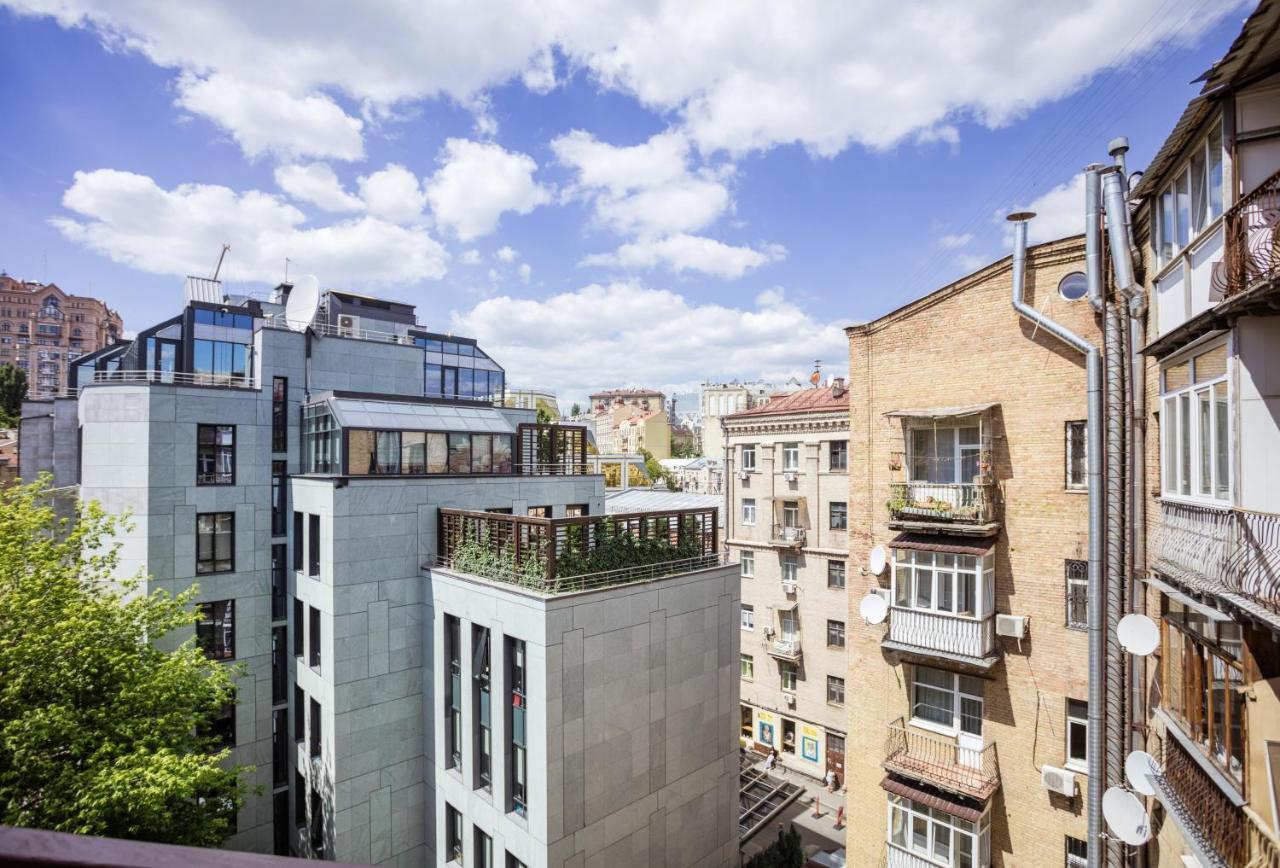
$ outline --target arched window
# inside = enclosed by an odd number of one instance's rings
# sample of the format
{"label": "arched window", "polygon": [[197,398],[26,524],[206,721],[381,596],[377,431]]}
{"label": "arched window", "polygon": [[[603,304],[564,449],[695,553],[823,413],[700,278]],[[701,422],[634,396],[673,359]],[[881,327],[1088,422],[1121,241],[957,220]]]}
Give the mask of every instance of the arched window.
{"label": "arched window", "polygon": [[82,329],[77,327],[78,328],[73,328],[72,333],[73,337],[81,337],[82,333]]}
{"label": "arched window", "polygon": [[44,301],[44,307],[59,308],[59,301],[56,296],[50,295]]}

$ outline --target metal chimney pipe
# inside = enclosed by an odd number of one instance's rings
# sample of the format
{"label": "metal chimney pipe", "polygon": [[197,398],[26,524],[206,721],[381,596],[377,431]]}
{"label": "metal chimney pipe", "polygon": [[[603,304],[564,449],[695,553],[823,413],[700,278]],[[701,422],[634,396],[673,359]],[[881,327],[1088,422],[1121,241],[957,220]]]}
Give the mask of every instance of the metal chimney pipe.
{"label": "metal chimney pipe", "polygon": [[1094,162],[1085,168],[1085,195],[1086,275],[1088,283],[1088,300],[1095,313],[1101,313],[1103,309],[1103,289],[1101,183],[1100,173],[1104,166]]}
{"label": "metal chimney pipe", "polygon": [[1108,218],[1106,222],[1114,273],[1117,287],[1130,299],[1141,293],[1144,299],[1142,311],[1145,311],[1145,296],[1137,285],[1133,265],[1133,259],[1127,226],[1129,210],[1123,189],[1123,177],[1118,167],[1109,167],[1101,171],[1105,207]]}
{"label": "metal chimney pipe", "polygon": [[1101,565],[1104,531],[1102,464],[1103,438],[1102,364],[1098,347],[1048,317],[1024,301],[1027,223],[1035,214],[1022,212],[1009,215],[1008,220],[1014,224],[1014,248],[1012,258],[1012,305],[1017,313],[1085,355],[1087,400],[1087,462],[1089,529],[1088,558],[1088,625],[1089,643],[1088,666],[1088,743],[1087,834],[1089,868],[1099,868],[1102,864],[1102,807],[1104,760],[1104,726],[1103,713],[1105,698],[1103,679],[1106,637],[1103,629],[1104,597]]}

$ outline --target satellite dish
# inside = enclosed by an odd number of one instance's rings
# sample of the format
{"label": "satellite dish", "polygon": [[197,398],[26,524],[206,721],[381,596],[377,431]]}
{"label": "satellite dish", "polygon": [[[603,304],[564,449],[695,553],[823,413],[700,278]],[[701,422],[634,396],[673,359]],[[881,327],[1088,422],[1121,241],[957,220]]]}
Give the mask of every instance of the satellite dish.
{"label": "satellite dish", "polygon": [[1156,794],[1155,788],[1148,777],[1161,774],[1161,769],[1154,757],[1143,751],[1132,751],[1126,759],[1124,766],[1126,779],[1132,789],[1143,795],[1152,796]]}
{"label": "satellite dish", "polygon": [[886,552],[883,546],[876,545],[871,551],[869,557],[869,566],[872,573],[876,575],[882,574],[885,568],[887,560]]}
{"label": "satellite dish", "polygon": [[1110,787],[1103,795],[1102,804],[1102,812],[1108,826],[1113,834],[1125,843],[1136,846],[1146,843],[1151,836],[1150,819],[1142,803],[1137,796],[1122,787]]}
{"label": "satellite dish", "polygon": [[1133,613],[1123,617],[1117,625],[1117,638],[1122,647],[1130,653],[1139,656],[1147,656],[1160,645],[1160,630],[1153,620],[1144,615]]}
{"label": "satellite dish", "polygon": [[311,326],[318,311],[320,300],[320,291],[318,278],[313,275],[306,275],[297,282],[290,293],[285,308],[285,321],[288,328],[295,331],[304,331]]}
{"label": "satellite dish", "polygon": [[882,597],[873,592],[864,597],[860,603],[859,610],[862,617],[871,624],[878,624],[884,621],[888,611],[888,605]]}

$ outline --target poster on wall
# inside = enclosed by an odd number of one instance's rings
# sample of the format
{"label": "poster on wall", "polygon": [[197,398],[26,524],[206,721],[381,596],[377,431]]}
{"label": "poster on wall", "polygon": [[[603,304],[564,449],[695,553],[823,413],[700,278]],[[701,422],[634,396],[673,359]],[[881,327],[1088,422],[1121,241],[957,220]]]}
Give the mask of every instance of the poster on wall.
{"label": "poster on wall", "polygon": [[819,763],[819,731],[815,726],[803,725],[801,732],[801,749],[802,757],[809,762]]}
{"label": "poster on wall", "polygon": [[761,743],[773,746],[774,742],[774,726],[762,720],[758,722],[759,740]]}

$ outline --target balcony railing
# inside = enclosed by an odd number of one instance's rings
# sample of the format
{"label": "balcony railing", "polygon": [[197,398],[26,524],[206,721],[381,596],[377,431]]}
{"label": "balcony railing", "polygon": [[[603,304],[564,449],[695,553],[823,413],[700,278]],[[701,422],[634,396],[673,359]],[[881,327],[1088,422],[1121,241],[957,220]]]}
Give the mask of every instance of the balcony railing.
{"label": "balcony railing", "polygon": [[114,370],[112,371],[94,371],[92,382],[96,384],[141,383],[172,385],[210,386],[257,389],[257,380],[250,375],[240,374],[198,373],[144,370]]}
{"label": "balcony railing", "polygon": [[801,644],[799,639],[782,639],[771,641],[768,646],[768,653],[773,657],[779,659],[793,662],[799,660],[801,656]]}
{"label": "balcony railing", "polygon": [[975,619],[913,608],[894,606],[891,612],[886,640],[896,643],[912,646],[926,652],[931,651],[948,655],[975,658],[987,658],[996,652],[994,617]]}
{"label": "balcony railing", "polygon": [[1173,814],[1182,829],[1204,853],[1228,868],[1241,868],[1252,863],[1248,860],[1249,832],[1244,812],[1231,801],[1171,733],[1163,739],[1163,766],[1161,775],[1152,778],[1157,792],[1168,811]]}
{"label": "balcony railing", "polygon": [[803,547],[806,541],[806,528],[778,525],[774,524],[772,530],[771,541],[773,545],[791,548]]}
{"label": "balcony railing", "polygon": [[1179,503],[1166,500],[1161,504],[1161,524],[1157,554],[1159,565],[1166,571],[1219,585],[1225,590],[1270,602],[1280,601],[1280,515]]}
{"label": "balcony railing", "polygon": [[991,484],[961,483],[938,483],[919,481],[890,483],[890,499],[887,505],[891,521],[907,524],[987,525],[996,521]]}
{"label": "balcony railing", "polygon": [[962,747],[953,740],[911,729],[900,718],[888,726],[883,766],[886,770],[922,781],[951,792],[984,801],[991,797],[1000,786],[1000,777],[995,743],[979,748]]}
{"label": "balcony railing", "polygon": [[1224,217],[1225,231],[1224,255],[1221,269],[1215,269],[1211,281],[1211,288],[1227,299],[1280,274],[1280,221],[1277,217],[1280,206],[1280,172],[1276,172],[1226,212]]}

